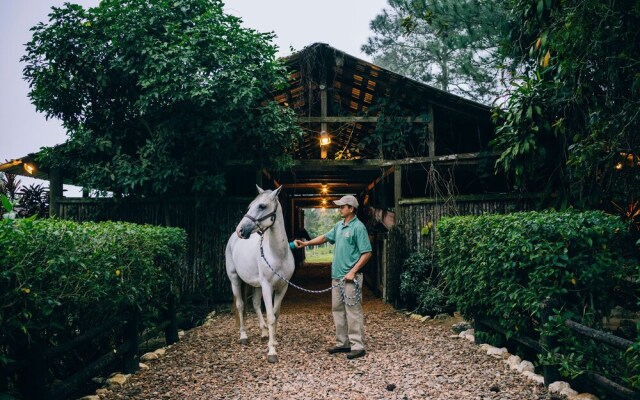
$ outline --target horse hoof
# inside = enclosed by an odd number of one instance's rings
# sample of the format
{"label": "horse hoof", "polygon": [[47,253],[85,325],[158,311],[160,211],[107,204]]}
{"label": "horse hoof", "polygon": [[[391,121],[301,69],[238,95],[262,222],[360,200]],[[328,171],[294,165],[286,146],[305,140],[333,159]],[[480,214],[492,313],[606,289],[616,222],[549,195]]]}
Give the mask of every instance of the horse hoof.
{"label": "horse hoof", "polygon": [[278,356],[276,355],[268,355],[267,359],[269,363],[276,363],[278,360]]}
{"label": "horse hoof", "polygon": [[247,338],[243,338],[238,340],[238,343],[242,345],[246,345],[248,344],[248,340]]}

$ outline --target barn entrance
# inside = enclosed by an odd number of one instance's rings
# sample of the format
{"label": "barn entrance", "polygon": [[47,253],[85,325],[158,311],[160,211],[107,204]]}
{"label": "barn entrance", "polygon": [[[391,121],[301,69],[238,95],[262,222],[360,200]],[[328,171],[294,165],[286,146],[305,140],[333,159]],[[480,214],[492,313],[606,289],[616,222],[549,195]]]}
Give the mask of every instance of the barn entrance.
{"label": "barn entrance", "polygon": [[[376,217],[377,208],[372,205],[375,196],[377,204],[388,204],[389,208],[393,206],[393,169],[377,166],[363,160],[357,166],[351,161],[338,162],[334,160],[327,162],[319,160],[299,160],[290,171],[275,173],[263,171],[262,181],[265,186],[282,186],[281,201],[287,222],[287,230],[289,239],[301,238],[310,239],[324,233],[339,220],[338,212],[333,202],[345,195],[355,195],[360,205],[356,215],[367,227],[373,251],[372,258],[364,269],[366,285],[374,296],[381,296],[383,291],[383,245],[386,238],[387,230]],[[295,251],[296,261],[296,272],[294,282],[306,283],[314,287],[316,282],[329,282],[332,246],[328,244],[320,248],[311,248]],[[323,271],[324,279],[318,275],[318,271]]]}

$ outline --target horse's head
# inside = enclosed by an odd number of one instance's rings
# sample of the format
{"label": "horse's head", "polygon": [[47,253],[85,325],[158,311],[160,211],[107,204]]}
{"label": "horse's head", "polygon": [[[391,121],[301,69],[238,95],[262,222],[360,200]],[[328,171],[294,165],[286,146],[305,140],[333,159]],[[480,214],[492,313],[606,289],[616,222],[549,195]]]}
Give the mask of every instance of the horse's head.
{"label": "horse's head", "polygon": [[282,186],[273,191],[269,190],[264,190],[256,185],[258,189],[259,194],[250,204],[247,212],[238,225],[236,229],[237,235],[242,239],[248,239],[252,233],[259,231],[263,232],[272,226],[275,222],[278,205],[278,195]]}

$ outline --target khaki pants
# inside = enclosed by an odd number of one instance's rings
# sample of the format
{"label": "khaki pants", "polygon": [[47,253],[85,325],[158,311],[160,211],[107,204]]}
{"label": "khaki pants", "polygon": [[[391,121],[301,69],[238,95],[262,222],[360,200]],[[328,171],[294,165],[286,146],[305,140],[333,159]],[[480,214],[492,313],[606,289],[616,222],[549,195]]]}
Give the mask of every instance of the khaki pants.
{"label": "khaki pants", "polygon": [[[336,331],[336,346],[341,347],[349,347],[353,350],[364,350],[364,319],[361,298],[357,303],[352,306],[345,305],[341,295],[340,288],[337,287],[332,290],[332,310]],[[355,295],[355,287],[353,282],[344,282],[345,294],[350,297],[346,299],[347,303],[352,304],[357,301],[353,298]],[[363,274],[359,273],[355,276],[361,290],[363,282]],[[338,284],[340,280],[332,279],[332,285]]]}

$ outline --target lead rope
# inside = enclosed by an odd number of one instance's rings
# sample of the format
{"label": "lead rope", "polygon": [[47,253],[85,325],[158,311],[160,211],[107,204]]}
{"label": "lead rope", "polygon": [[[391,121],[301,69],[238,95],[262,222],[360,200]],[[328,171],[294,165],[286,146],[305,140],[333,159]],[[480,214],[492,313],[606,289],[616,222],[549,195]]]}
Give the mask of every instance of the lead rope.
{"label": "lead rope", "polygon": [[[361,302],[361,287],[356,279],[354,279],[354,296],[347,296],[345,290],[345,280],[343,278],[336,284],[328,288],[320,290],[313,290],[304,288],[293,283],[278,273],[270,264],[264,255],[263,242],[264,237],[262,232],[260,233],[260,244],[261,256],[271,270],[273,272],[281,279],[295,288],[304,292],[316,294],[324,293],[332,290],[337,287],[339,290],[343,303],[347,306],[354,306]],[[353,303],[349,303],[348,300],[353,300]]]}

